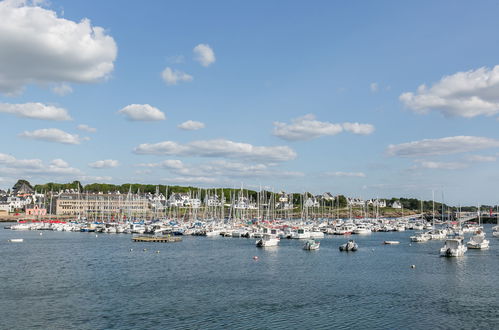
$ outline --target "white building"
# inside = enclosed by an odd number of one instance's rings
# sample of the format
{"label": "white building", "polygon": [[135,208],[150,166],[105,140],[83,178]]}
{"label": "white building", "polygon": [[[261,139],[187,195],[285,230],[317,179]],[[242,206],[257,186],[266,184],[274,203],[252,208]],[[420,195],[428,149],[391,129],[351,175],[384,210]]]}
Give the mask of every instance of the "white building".
{"label": "white building", "polygon": [[401,209],[402,207],[401,203],[398,201],[394,201],[391,206],[392,208],[397,209]]}

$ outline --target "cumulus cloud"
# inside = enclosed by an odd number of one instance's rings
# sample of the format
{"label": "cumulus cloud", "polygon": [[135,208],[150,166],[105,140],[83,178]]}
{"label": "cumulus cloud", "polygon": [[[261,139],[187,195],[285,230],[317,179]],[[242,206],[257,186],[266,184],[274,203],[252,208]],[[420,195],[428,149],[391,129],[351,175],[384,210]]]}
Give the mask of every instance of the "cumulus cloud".
{"label": "cumulus cloud", "polygon": [[271,162],[276,161],[286,161],[296,158],[296,152],[287,146],[273,146],[269,147],[263,146],[254,146],[250,144],[230,141],[223,139],[217,139],[213,140],[205,140],[195,141],[185,144],[181,144],[171,141],[165,141],[151,144],[149,143],[141,144],[133,150],[137,154],[173,155],[182,156],[217,157],[233,158],[241,158],[253,160],[259,160]]}
{"label": "cumulus cloud", "polygon": [[19,93],[26,84],[34,83],[42,85],[67,82],[86,83],[95,82],[106,77],[112,72],[117,52],[115,40],[100,27],[92,26],[90,20],[86,19],[76,22],[58,17],[57,12],[35,5],[38,1],[9,0],[0,2],[0,58],[0,92],[9,93]]}
{"label": "cumulus cloud", "polygon": [[445,116],[456,116],[470,118],[481,115],[488,116],[499,114],[499,64],[491,69],[484,67],[478,69],[465,72],[459,72],[449,76],[445,76],[439,81],[428,87],[424,84],[419,86],[416,93],[408,92],[401,94],[399,98],[407,107],[418,113],[426,113],[431,110],[439,111]]}
{"label": "cumulus cloud", "polygon": [[436,139],[428,139],[395,145],[389,145],[386,151],[388,155],[393,156],[411,157],[430,156],[452,154],[470,152],[483,149],[499,147],[499,140],[484,137],[466,136],[455,136]]}
{"label": "cumulus cloud", "polygon": [[375,129],[373,125],[369,124],[349,123],[343,123],[343,129],[354,134],[364,135],[368,135],[373,133]]}
{"label": "cumulus cloud", "polygon": [[34,119],[48,120],[59,121],[63,121],[72,120],[66,109],[60,108],[53,106],[40,103],[9,104],[5,103],[0,103],[0,112],[5,113],[12,114],[18,117]]}
{"label": "cumulus cloud", "polygon": [[378,92],[379,88],[378,83],[374,82],[370,84],[370,88],[371,92],[375,93]]}
{"label": "cumulus cloud", "polygon": [[133,121],[156,121],[165,120],[166,118],[164,113],[158,109],[148,104],[129,104],[117,112],[126,116],[128,120]]}
{"label": "cumulus cloud", "polygon": [[54,142],[66,144],[79,144],[83,141],[89,138],[83,138],[78,135],[68,133],[59,129],[53,128],[47,129],[40,129],[32,131],[25,131],[18,136],[30,139],[50,142]]}
{"label": "cumulus cloud", "polygon": [[52,91],[56,94],[60,96],[64,96],[73,92],[73,90],[70,85],[66,84],[67,83],[64,83],[57,85],[52,88]]}
{"label": "cumulus cloud", "polygon": [[328,122],[324,122],[316,120],[314,115],[309,114],[304,116],[297,118],[291,120],[291,124],[280,122],[273,122],[274,127],[273,134],[274,135],[288,141],[304,141],[309,140],[323,136],[330,136],[338,134],[344,131],[350,132],[356,134],[360,134],[364,135],[371,134],[374,130],[374,126],[369,124],[349,123],[337,124]]}
{"label": "cumulus cloud", "polygon": [[184,72],[176,70],[172,70],[170,67],[166,67],[163,71],[162,73],[162,77],[166,84],[169,85],[177,85],[177,83],[182,82],[189,82],[193,80],[192,76]]}
{"label": "cumulus cloud", "polygon": [[19,176],[26,175],[41,175],[64,176],[81,175],[81,170],[72,167],[65,161],[61,159],[55,159],[47,164],[39,159],[18,159],[11,155],[0,153],[0,173]]}
{"label": "cumulus cloud", "polygon": [[189,130],[189,131],[202,129],[203,128],[205,127],[205,124],[201,122],[189,120],[177,126],[177,127],[184,130]]}
{"label": "cumulus cloud", "polygon": [[342,177],[366,177],[365,173],[361,172],[344,172],[338,171],[340,172],[329,172],[325,173],[329,176]]}
{"label": "cumulus cloud", "polygon": [[194,47],[193,51],[195,55],[195,60],[199,62],[203,66],[207,67],[212,64],[216,61],[215,55],[213,50],[209,45],[205,44],[200,44],[195,47]]}
{"label": "cumulus cloud", "polygon": [[113,168],[119,166],[119,162],[116,160],[109,159],[107,160],[99,160],[88,164],[89,167],[97,169]]}
{"label": "cumulus cloud", "polygon": [[77,126],[77,129],[83,131],[91,133],[95,133],[97,130],[98,129],[89,126],[85,124],[81,124]]}

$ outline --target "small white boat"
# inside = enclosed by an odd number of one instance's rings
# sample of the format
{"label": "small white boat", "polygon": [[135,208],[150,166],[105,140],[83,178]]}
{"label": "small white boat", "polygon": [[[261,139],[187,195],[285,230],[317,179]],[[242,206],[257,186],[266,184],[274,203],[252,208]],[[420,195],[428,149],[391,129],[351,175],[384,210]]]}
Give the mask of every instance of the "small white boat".
{"label": "small white boat", "polygon": [[278,237],[268,234],[264,234],[262,238],[256,241],[256,246],[259,247],[266,247],[277,246],[280,240]]}
{"label": "small white boat", "polygon": [[440,249],[440,256],[447,257],[460,257],[465,255],[463,254],[467,251],[467,247],[463,244],[462,239],[462,238],[448,238],[450,239],[446,239],[444,246]]}
{"label": "small white boat", "polygon": [[430,238],[428,234],[423,232],[420,232],[415,235],[410,237],[411,241],[414,242],[427,242]]}
{"label": "small white boat", "polygon": [[23,239],[22,238],[19,238],[15,239],[9,239],[8,242],[15,243],[19,243],[23,242]]}
{"label": "small white boat", "polygon": [[400,242],[398,241],[385,241],[382,243],[389,245],[393,245],[400,244]]}
{"label": "small white boat", "polygon": [[307,240],[303,248],[305,250],[318,250],[320,246],[320,242],[312,239],[311,240]]}

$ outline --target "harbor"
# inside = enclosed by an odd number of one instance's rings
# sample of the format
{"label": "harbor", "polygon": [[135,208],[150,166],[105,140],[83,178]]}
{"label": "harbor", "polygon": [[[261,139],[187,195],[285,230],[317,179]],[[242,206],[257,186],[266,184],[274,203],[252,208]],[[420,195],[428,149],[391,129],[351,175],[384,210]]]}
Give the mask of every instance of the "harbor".
{"label": "harbor", "polygon": [[[499,305],[496,275],[498,271],[499,239],[492,239],[493,225],[485,225],[484,229],[491,242],[488,250],[469,250],[462,258],[445,258],[438,256],[444,240],[430,240],[425,243],[415,243],[410,240],[415,230],[376,232],[369,235],[325,235],[317,251],[303,251],[304,239],[282,239],[277,247],[257,248],[253,239],[218,236],[183,236],[183,242],[172,244],[131,242],[131,235],[57,231],[16,231],[0,228],[0,241],[2,262],[0,289],[8,294],[0,301],[0,309],[9,311],[0,322],[3,328],[32,328],[49,323],[56,328],[159,328],[166,322],[172,328],[219,328],[232,324],[246,324],[245,328],[280,328],[284,326],[316,328],[404,328],[409,322],[412,329],[426,329],[435,324],[445,324],[445,328],[473,328],[478,322],[487,328],[494,328],[499,316]],[[348,236],[359,244],[356,252],[339,252],[338,247],[348,241]],[[12,244],[6,241],[13,237],[24,237],[24,243]],[[383,241],[400,241],[399,245],[383,245]],[[75,307],[79,310],[77,319],[72,317]]]}

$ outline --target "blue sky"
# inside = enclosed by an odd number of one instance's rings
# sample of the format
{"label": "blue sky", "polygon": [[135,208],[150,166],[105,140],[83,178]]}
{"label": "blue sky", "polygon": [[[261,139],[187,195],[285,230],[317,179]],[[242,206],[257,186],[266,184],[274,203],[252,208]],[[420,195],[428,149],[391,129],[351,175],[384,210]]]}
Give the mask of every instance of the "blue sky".
{"label": "blue sky", "polygon": [[498,2],[489,1],[472,2],[462,1],[375,2],[291,1],[151,1],[143,3],[128,1],[4,1],[0,3],[0,111],[2,144],[0,150],[0,188],[8,188],[20,177],[35,183],[70,181],[193,185],[207,187],[267,187],[277,190],[339,193],[364,198],[401,196],[431,199],[433,190],[452,204],[497,204],[499,141],[499,69]]}

